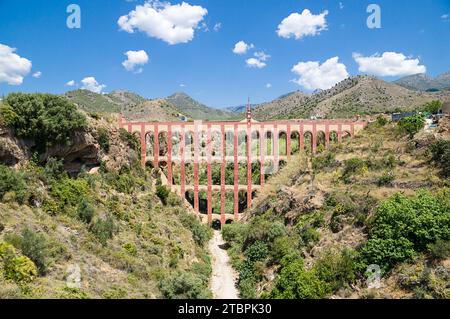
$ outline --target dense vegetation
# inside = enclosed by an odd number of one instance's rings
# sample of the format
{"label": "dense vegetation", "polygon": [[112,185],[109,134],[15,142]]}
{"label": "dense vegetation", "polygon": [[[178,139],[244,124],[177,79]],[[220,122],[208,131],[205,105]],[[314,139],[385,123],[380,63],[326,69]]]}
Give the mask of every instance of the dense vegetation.
{"label": "dense vegetation", "polygon": [[86,120],[84,116],[78,112],[75,105],[64,98],[59,96],[48,94],[35,94],[13,93],[7,96],[4,104],[0,108],[0,116],[4,124],[14,128],[17,136],[29,139],[36,143],[36,150],[40,152],[45,151],[46,147],[58,144],[66,144],[70,143],[70,138],[73,133],[86,128]]}

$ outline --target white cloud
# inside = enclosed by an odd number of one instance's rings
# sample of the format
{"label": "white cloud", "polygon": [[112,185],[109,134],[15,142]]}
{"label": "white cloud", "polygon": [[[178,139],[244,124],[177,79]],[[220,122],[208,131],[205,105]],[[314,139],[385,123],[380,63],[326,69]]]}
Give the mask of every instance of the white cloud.
{"label": "white cloud", "polygon": [[180,4],[172,5],[167,2],[153,1],[149,1],[144,4],[136,6],[135,10],[133,10],[126,15],[122,16],[118,19],[118,24],[122,30],[132,34],[136,30],[146,33],[149,37],[153,37],[164,41],[171,45],[190,42],[194,37],[195,30],[208,12],[205,8],[183,2]]}
{"label": "white cloud", "polygon": [[246,62],[247,66],[253,68],[258,68],[260,69],[265,67],[266,65],[267,64],[263,62],[256,58],[250,58],[246,60]]}
{"label": "white cloud", "polygon": [[213,28],[215,32],[216,30],[216,32],[218,31],[222,28],[222,24],[223,23],[219,22],[215,24]]}
{"label": "white cloud", "polygon": [[66,86],[72,87],[76,85],[75,81],[73,80],[69,81],[66,83]]}
{"label": "white cloud", "polygon": [[37,79],[41,77],[42,73],[41,71],[38,71],[36,72],[31,75],[35,78],[37,78]]}
{"label": "white cloud", "polygon": [[256,52],[255,51],[254,56],[261,61],[267,61],[271,56],[262,51],[258,51],[260,52]]}
{"label": "white cloud", "polygon": [[426,68],[424,65],[420,65],[419,59],[408,58],[403,53],[389,52],[384,52],[381,56],[377,54],[367,57],[365,57],[358,53],[353,53],[354,60],[358,63],[360,72],[366,73],[378,76],[404,76],[422,73],[426,73]]}
{"label": "white cloud", "polygon": [[266,86],[266,88],[272,88],[272,84],[271,83],[267,83]]}
{"label": "white cloud", "polygon": [[21,85],[23,82],[23,78],[28,75],[32,67],[32,62],[26,58],[20,57],[17,53],[13,53],[17,50],[6,45],[0,44],[0,83],[4,82],[10,85]]}
{"label": "white cloud", "polygon": [[320,34],[321,31],[327,30],[327,26],[326,17],[328,15],[328,11],[325,11],[317,15],[312,14],[309,9],[304,9],[301,14],[297,13],[293,13],[284,19],[278,27],[277,34],[281,37],[286,38],[290,38],[294,35],[296,39],[300,39],[306,36],[314,36]]}
{"label": "white cloud", "polygon": [[107,85],[99,84],[94,77],[85,77],[85,78],[81,80],[82,85],[81,89],[83,89],[91,91],[95,93],[101,93],[102,91],[106,86]]}
{"label": "white cloud", "polygon": [[140,73],[143,71],[142,66],[148,63],[149,59],[148,55],[147,54],[144,50],[140,50],[138,51],[128,51],[124,54],[128,57],[127,58],[126,60],[122,62],[122,64],[127,71],[131,71],[136,73]]}
{"label": "white cloud", "polygon": [[292,81],[309,90],[323,89],[323,90],[331,88],[337,83],[347,78],[349,75],[344,64],[339,63],[339,57],[334,57],[329,59],[322,64],[316,61],[300,62],[293,67],[291,71],[299,76],[299,78]]}
{"label": "white cloud", "polygon": [[233,53],[240,55],[246,54],[248,50],[255,48],[253,44],[248,44],[243,41],[240,41],[236,43],[234,49],[233,48]]}

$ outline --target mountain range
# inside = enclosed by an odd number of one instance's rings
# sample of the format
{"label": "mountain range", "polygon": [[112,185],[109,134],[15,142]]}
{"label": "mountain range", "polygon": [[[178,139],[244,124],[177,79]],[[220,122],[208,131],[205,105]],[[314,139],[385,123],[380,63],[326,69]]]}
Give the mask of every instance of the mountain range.
{"label": "mountain range", "polygon": [[[434,91],[436,90],[427,91],[405,87],[407,82],[412,87],[413,80],[419,76],[404,78],[402,84],[388,82],[369,76],[355,76],[340,82],[330,89],[316,92],[312,94],[306,94],[300,91],[291,92],[283,95],[272,101],[260,104],[251,105],[253,117],[257,120],[285,119],[290,118],[352,118],[358,115],[365,115],[381,113],[391,113],[399,111],[411,111],[433,100],[450,101],[450,91],[444,90]],[[116,91],[106,94],[99,94],[84,90],[68,91],[65,96],[87,111],[105,113],[121,113],[130,120],[143,121],[209,120],[238,120],[244,118],[245,105],[220,109],[209,107],[197,101],[185,93],[176,93],[166,98],[152,99],[147,99],[131,92],[123,91]],[[445,79],[444,75],[439,78],[441,82]],[[420,76],[426,80],[427,76]]]}
{"label": "mountain range", "polygon": [[399,85],[412,90],[433,92],[434,91],[450,90],[450,71],[440,75],[436,77],[432,77],[425,74],[418,74],[404,77],[394,82]]}

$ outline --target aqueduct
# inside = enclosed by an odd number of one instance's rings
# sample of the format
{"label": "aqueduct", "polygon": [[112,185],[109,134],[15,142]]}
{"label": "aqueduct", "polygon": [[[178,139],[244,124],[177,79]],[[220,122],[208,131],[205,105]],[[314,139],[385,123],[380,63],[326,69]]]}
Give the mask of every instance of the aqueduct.
{"label": "aqueduct", "polygon": [[[352,137],[367,124],[362,121],[336,120],[283,120],[259,122],[252,119],[251,110],[247,106],[247,117],[242,121],[222,121],[164,122],[130,122],[119,116],[119,127],[139,136],[141,144],[141,164],[161,168],[164,172],[171,190],[190,201],[196,213],[201,213],[209,224],[220,223],[219,226],[239,219],[240,212],[250,207],[255,193],[262,188],[268,175],[273,174],[295,154],[304,151],[315,153],[320,148],[326,148],[332,143],[340,143],[343,139]],[[228,200],[232,201],[233,205],[225,205]],[[200,195],[205,195],[202,200]]]}

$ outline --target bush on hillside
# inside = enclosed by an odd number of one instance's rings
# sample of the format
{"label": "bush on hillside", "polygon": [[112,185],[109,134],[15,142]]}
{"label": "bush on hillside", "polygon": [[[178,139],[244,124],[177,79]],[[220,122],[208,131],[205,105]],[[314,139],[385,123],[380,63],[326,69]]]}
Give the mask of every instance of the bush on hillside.
{"label": "bush on hillside", "polygon": [[360,253],[362,272],[369,264],[378,264],[385,273],[398,263],[409,261],[419,252],[425,252],[430,244],[434,244],[439,239],[446,240],[450,240],[450,198],[448,190],[445,190],[439,193],[433,194],[424,191],[420,192],[414,197],[407,197],[401,194],[397,194],[380,205],[370,227],[369,239],[359,252]]}
{"label": "bush on hillside", "polygon": [[450,177],[450,141],[440,139],[436,141],[431,145],[432,160],[435,165],[441,169],[442,173],[442,175],[446,177]]}
{"label": "bush on hillside", "polygon": [[107,241],[113,237],[117,229],[114,220],[111,216],[109,216],[104,219],[99,218],[94,221],[91,225],[89,229],[104,247],[107,245]]}
{"label": "bush on hillside", "polygon": [[441,109],[443,105],[443,103],[442,102],[438,100],[434,100],[425,104],[422,109],[423,112],[427,112],[433,114],[437,114]]}
{"label": "bush on hillside", "polygon": [[14,114],[9,114],[10,124],[15,130],[18,136],[34,140],[37,146],[37,151],[43,152],[47,146],[59,144],[68,144],[71,136],[73,132],[82,130],[87,126],[85,117],[77,111],[76,106],[64,97],[48,94],[36,94],[12,93],[7,96],[5,103],[10,106]]}
{"label": "bush on hillside", "polygon": [[4,242],[0,241],[0,276],[2,273],[5,279],[11,280],[15,282],[20,285],[29,283],[33,281],[38,275],[36,267],[34,263],[28,257],[19,255],[12,245]]}
{"label": "bush on hillside", "polygon": [[182,225],[190,230],[192,233],[193,238],[197,245],[201,246],[202,247],[211,239],[212,235],[211,229],[201,224],[200,223],[194,216],[186,214],[182,214],[180,218]]}
{"label": "bush on hillside", "polygon": [[15,170],[0,164],[0,201],[7,192],[14,192],[16,200],[21,204],[24,204],[28,198],[27,185],[24,173],[16,171]]}
{"label": "bush on hillside", "polygon": [[416,115],[404,118],[399,121],[398,124],[399,131],[403,134],[408,134],[410,138],[413,138],[415,134],[419,132],[424,127],[425,123],[424,117],[420,114],[416,114]]}
{"label": "bush on hillside", "polygon": [[100,146],[101,150],[108,154],[110,146],[109,135],[109,131],[104,128],[99,128],[97,132],[98,136],[98,142]]}

